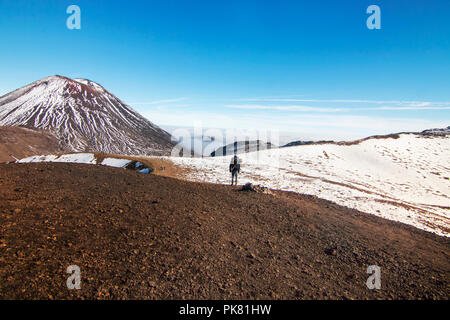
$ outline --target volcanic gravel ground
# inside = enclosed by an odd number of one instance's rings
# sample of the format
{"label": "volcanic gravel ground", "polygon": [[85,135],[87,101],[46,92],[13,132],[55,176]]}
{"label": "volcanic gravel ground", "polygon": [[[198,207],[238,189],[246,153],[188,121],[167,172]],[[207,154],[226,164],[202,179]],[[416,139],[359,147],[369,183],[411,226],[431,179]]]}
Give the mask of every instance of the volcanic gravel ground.
{"label": "volcanic gravel ground", "polygon": [[[188,182],[171,178],[100,166],[62,163],[36,163],[32,164],[0,164],[0,299],[37,299],[396,299],[449,298],[449,240],[414,228],[349,209],[315,197],[276,191],[271,195],[240,191],[236,187]],[[381,267],[381,290],[369,290],[366,285],[367,269],[371,264]],[[81,270],[81,290],[68,290],[66,268],[77,264]]]}

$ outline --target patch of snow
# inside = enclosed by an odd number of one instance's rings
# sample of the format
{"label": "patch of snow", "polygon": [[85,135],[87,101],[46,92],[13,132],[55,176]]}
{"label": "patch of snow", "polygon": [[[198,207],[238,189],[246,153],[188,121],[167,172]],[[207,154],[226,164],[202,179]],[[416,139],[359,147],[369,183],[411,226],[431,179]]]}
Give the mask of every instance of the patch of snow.
{"label": "patch of snow", "polygon": [[106,158],[102,161],[101,165],[109,166],[111,167],[122,168],[127,166],[132,161],[127,159],[110,158]]}
{"label": "patch of snow", "polygon": [[43,156],[33,156],[18,160],[17,162],[20,163],[25,163],[44,162],[53,162],[59,156],[53,155],[47,155]]}
{"label": "patch of snow", "polygon": [[135,164],[135,168],[139,168],[137,167],[144,165],[140,162],[136,162]]}
{"label": "patch of snow", "polygon": [[55,155],[51,155],[33,156],[19,160],[18,163],[44,162],[58,162],[73,163],[94,164],[96,163],[96,159],[93,153],[76,153],[74,154],[66,154],[59,156]]}
{"label": "patch of snow", "polygon": [[92,164],[96,164],[96,159],[93,153],[77,153],[75,154],[65,154],[54,160],[53,162],[62,162],[73,163]]}

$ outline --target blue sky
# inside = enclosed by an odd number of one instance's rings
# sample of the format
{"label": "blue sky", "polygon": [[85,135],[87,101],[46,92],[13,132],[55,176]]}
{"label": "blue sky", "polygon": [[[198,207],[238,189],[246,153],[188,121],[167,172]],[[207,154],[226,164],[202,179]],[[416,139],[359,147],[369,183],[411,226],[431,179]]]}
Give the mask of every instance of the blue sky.
{"label": "blue sky", "polygon": [[[332,1],[236,1],[152,0],[130,1],[0,0],[0,35],[3,43],[0,52],[0,95],[39,79],[54,74],[91,79],[99,83],[158,125],[189,126],[201,123],[204,127],[274,129],[292,133],[300,138],[354,138],[369,135],[450,125],[450,2],[441,0],[377,1],[352,0]],[[76,3],[81,9],[81,30],[69,30],[66,26],[66,7]],[[366,26],[366,8],[374,3],[381,8],[381,30],[369,30]]]}

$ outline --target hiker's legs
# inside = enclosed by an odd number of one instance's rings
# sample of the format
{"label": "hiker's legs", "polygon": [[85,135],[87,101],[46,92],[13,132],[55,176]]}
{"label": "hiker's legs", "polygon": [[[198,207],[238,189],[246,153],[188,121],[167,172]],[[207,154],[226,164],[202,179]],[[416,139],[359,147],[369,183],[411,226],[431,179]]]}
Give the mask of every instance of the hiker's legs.
{"label": "hiker's legs", "polygon": [[232,186],[234,181],[237,186],[237,172],[232,172]]}

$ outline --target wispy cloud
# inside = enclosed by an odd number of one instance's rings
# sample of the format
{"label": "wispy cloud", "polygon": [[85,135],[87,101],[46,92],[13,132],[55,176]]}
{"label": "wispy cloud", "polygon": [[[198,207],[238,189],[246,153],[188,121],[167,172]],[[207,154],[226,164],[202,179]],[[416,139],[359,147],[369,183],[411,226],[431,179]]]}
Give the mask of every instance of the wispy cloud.
{"label": "wispy cloud", "polygon": [[181,98],[176,98],[159,100],[143,102],[131,102],[128,104],[133,105],[157,105],[174,103],[187,100],[189,98],[185,97],[179,97]]}
{"label": "wispy cloud", "polygon": [[[151,120],[158,124],[185,127],[193,126],[200,121],[204,127],[213,128],[238,129],[268,129],[289,132],[300,138],[321,139],[345,139],[363,137],[376,134],[385,134],[404,131],[419,131],[430,128],[448,126],[450,102],[441,102],[402,100],[327,99],[306,99],[298,97],[272,97],[245,99],[202,101],[197,105],[190,100],[191,108],[177,108],[185,98],[169,99],[147,102],[148,107],[141,111]],[[418,114],[411,112],[422,110],[446,110],[437,115],[438,111],[427,119],[422,117],[425,113]]]}
{"label": "wispy cloud", "polygon": [[450,106],[381,106],[383,107],[375,108],[371,108],[361,109],[364,110],[369,110],[367,111],[374,110],[391,110],[396,111],[409,110],[450,110]]}
{"label": "wispy cloud", "polygon": [[420,104],[405,106],[399,106],[401,105],[393,106],[365,107],[355,107],[347,108],[343,107],[339,108],[333,107],[320,107],[297,105],[271,105],[249,104],[235,104],[233,105],[227,105],[224,107],[234,109],[253,110],[257,110],[297,112],[333,113],[345,112],[366,111],[405,111],[438,110],[450,110],[450,106],[431,106],[428,104]]}
{"label": "wispy cloud", "polygon": [[376,134],[385,134],[406,131],[420,131],[431,128],[448,126],[448,120],[431,120],[402,117],[394,118],[385,118],[377,116],[360,116],[348,114],[296,114],[288,116],[277,114],[273,115],[263,114],[244,114],[237,117],[225,113],[209,112],[181,112],[175,113],[171,112],[148,111],[143,114],[151,121],[160,125],[169,125],[181,127],[195,126],[200,122],[204,128],[215,128],[257,130],[277,130],[281,132],[290,132],[300,139],[306,138],[311,139],[347,139],[360,138]]}
{"label": "wispy cloud", "polygon": [[245,105],[225,105],[226,108],[238,109],[253,110],[266,110],[287,111],[310,112],[346,112],[350,110],[346,108],[325,108],[309,106],[295,105],[282,106],[278,105],[274,106],[262,105]]}
{"label": "wispy cloud", "polygon": [[346,103],[350,104],[356,103],[363,104],[390,104],[402,106],[418,107],[433,106],[438,106],[436,105],[445,106],[450,106],[450,102],[448,101],[435,102],[427,101],[421,101],[399,100],[378,100],[356,99],[309,99],[287,98],[246,98],[242,99],[239,99],[239,101],[257,102],[299,102],[322,103]]}

